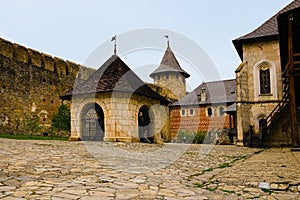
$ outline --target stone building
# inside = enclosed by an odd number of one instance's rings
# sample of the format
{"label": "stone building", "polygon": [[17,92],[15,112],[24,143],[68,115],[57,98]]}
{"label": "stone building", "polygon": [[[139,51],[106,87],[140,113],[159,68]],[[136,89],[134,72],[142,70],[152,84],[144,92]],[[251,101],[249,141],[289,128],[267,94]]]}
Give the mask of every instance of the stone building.
{"label": "stone building", "polygon": [[[280,11],[256,29],[248,34],[247,34],[232,41],[242,61],[236,70],[236,91],[237,119],[238,145],[250,145],[254,146],[265,145],[290,145],[291,141],[290,116],[289,118],[288,106],[286,106],[288,89],[286,87],[289,83],[283,74],[284,66],[282,66],[281,54],[282,52],[280,47],[278,27],[278,16],[283,13],[288,12],[296,8],[300,7],[300,0],[295,0]],[[274,117],[275,112],[279,114]]]}
{"label": "stone building", "polygon": [[117,55],[113,55],[95,72],[84,82],[74,87],[73,91],[60,97],[64,100],[72,100],[71,113],[71,139],[76,140],[80,139],[87,140],[112,141],[133,142],[145,141],[146,142],[160,142],[162,130],[169,126],[168,105],[169,101],[148,87],[121,59]]}
{"label": "stone building", "polygon": [[207,131],[213,129],[217,129],[230,128],[230,123],[234,128],[235,118],[226,114],[226,109],[235,103],[235,80],[231,80],[203,83],[192,92],[187,95],[186,88],[186,79],[190,76],[180,66],[176,58],[169,45],[168,45],[160,64],[150,75],[154,80],[154,84],[145,84],[116,54],[110,58],[95,72],[84,82],[74,87],[74,90],[60,97],[64,100],[72,101],[71,112],[71,139],[76,140],[80,139],[85,140],[115,141],[138,142],[159,142],[162,140],[168,140],[175,139],[179,130],[192,131]]}

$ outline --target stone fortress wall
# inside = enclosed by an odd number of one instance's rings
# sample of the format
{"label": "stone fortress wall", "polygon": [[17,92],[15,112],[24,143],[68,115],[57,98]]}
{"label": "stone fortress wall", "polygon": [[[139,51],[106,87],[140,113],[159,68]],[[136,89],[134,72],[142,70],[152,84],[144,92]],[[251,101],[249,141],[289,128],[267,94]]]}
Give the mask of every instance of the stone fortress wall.
{"label": "stone fortress wall", "polygon": [[59,107],[62,103],[59,97],[61,95],[72,89],[76,78],[80,81],[88,78],[95,70],[78,64],[45,54],[29,48],[11,42],[0,38],[0,133],[17,133],[24,132],[23,121],[29,117],[39,117],[39,122],[43,127],[41,131],[47,131],[50,127],[53,114],[57,112]]}

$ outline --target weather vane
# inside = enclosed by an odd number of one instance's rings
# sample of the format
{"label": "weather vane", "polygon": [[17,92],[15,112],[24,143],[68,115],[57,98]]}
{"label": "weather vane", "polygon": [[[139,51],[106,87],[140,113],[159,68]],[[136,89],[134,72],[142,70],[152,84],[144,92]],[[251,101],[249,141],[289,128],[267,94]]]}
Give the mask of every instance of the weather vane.
{"label": "weather vane", "polygon": [[116,47],[116,43],[117,35],[116,35],[112,37],[111,41],[114,41],[114,55],[116,55],[117,51]]}
{"label": "weather vane", "polygon": [[167,35],[165,35],[163,36],[167,38],[167,45],[169,48],[169,36]]}

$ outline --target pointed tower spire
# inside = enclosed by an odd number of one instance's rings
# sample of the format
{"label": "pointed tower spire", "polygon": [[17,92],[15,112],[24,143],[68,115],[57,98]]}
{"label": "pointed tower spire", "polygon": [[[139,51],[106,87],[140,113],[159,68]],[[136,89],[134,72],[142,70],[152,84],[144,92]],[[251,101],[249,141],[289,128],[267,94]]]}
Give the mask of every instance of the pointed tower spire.
{"label": "pointed tower spire", "polygon": [[169,41],[169,37],[166,35],[164,36],[168,39],[167,42],[167,47],[165,51],[164,55],[158,68],[154,70],[155,71],[150,74],[150,77],[154,79],[154,84],[167,88],[172,91],[178,99],[179,99],[186,95],[186,83],[185,79],[191,76],[181,68],[173,52],[170,47]]}

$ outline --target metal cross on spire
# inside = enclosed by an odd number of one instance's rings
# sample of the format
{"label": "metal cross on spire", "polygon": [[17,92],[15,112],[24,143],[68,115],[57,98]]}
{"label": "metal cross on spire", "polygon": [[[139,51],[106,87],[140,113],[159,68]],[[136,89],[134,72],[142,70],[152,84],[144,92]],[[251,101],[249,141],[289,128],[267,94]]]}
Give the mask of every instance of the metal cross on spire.
{"label": "metal cross on spire", "polygon": [[116,35],[112,37],[111,41],[114,41],[114,54],[115,56],[117,52],[116,43],[117,35]]}
{"label": "metal cross on spire", "polygon": [[169,47],[169,36],[167,35],[165,35],[163,36],[167,38],[167,47]]}

